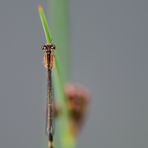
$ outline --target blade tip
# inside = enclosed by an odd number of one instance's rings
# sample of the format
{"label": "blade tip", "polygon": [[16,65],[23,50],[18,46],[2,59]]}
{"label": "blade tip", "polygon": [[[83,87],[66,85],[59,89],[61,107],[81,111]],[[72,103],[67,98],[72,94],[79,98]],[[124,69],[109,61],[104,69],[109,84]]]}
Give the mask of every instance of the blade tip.
{"label": "blade tip", "polygon": [[41,11],[43,10],[43,7],[40,3],[38,6],[38,10]]}

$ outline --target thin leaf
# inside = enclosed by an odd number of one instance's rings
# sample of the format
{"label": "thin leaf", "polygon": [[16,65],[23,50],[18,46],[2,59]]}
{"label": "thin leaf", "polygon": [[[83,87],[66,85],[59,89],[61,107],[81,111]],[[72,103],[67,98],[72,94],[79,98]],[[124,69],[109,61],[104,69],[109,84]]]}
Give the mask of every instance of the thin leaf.
{"label": "thin leaf", "polygon": [[45,15],[43,8],[40,4],[38,7],[39,14],[43,28],[46,40],[46,41],[48,44],[52,42],[52,38],[50,32],[49,34],[49,30],[48,26]]}
{"label": "thin leaf", "polygon": [[[54,81],[55,95],[57,99],[57,100],[60,105],[61,106],[63,115],[59,118],[57,123],[58,127],[56,127],[58,130],[58,136],[55,137],[60,137],[60,142],[61,146],[58,145],[58,148],[75,148],[75,140],[70,131],[68,117],[68,112],[66,106],[65,100],[64,87],[64,82],[62,77],[61,79],[61,69],[59,59],[56,51],[55,60],[54,77]],[[49,32],[49,31],[46,19],[43,8],[40,4],[38,8],[42,24],[45,35],[46,41],[47,43],[51,43],[52,42],[52,38]],[[54,142],[58,143],[58,141],[59,140],[55,139],[56,141]]]}

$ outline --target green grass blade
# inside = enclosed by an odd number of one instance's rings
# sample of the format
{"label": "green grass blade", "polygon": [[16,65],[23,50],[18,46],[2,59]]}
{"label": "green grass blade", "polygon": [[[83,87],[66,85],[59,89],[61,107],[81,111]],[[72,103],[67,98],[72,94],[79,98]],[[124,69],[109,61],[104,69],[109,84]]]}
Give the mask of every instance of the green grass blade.
{"label": "green grass blade", "polygon": [[[75,140],[70,131],[68,119],[68,112],[66,106],[64,90],[64,79],[61,77],[64,75],[61,75],[61,63],[58,61],[61,61],[61,59],[59,60],[57,52],[56,52],[55,56],[55,60],[54,77],[54,82],[55,94],[58,102],[62,109],[62,114],[63,114],[59,119],[58,117],[57,124],[59,126],[55,128],[59,130],[55,130],[58,135],[56,135],[56,138],[59,137],[59,139],[55,139],[56,144],[58,144],[57,148],[75,148]],[[42,24],[46,40],[47,43],[51,43],[52,42],[52,38],[49,32],[49,31],[46,19],[43,8],[40,4],[38,8]],[[59,142],[60,140],[60,146],[59,144],[58,140]]]}
{"label": "green grass blade", "polygon": [[60,71],[59,67],[60,65],[58,61],[58,58],[56,58],[55,63],[56,67],[54,73],[54,82],[55,86],[59,86],[55,88],[56,92],[56,96],[58,104],[60,104],[62,112],[62,117],[61,115],[59,119],[58,120],[57,125],[59,130],[58,135],[59,133],[61,147],[59,148],[75,148],[75,139],[70,131],[68,118],[68,114],[65,101],[66,100],[64,92],[64,84],[60,76]]}
{"label": "green grass blade", "polygon": [[60,62],[60,66],[59,66],[61,74],[62,74],[62,78],[64,82],[64,83],[70,80],[71,76],[71,60],[70,53],[71,55],[70,44],[70,24],[69,26],[70,18],[69,20],[70,12],[69,10],[70,6],[70,1],[68,0],[47,0],[47,17],[49,21],[49,24],[52,30],[53,34],[52,34],[58,50],[57,51],[57,55]]}
{"label": "green grass blade", "polygon": [[38,7],[39,14],[42,24],[45,36],[46,40],[46,41],[48,44],[52,42],[52,38],[50,33],[49,32],[48,24],[47,23],[44,11],[42,6],[40,4]]}

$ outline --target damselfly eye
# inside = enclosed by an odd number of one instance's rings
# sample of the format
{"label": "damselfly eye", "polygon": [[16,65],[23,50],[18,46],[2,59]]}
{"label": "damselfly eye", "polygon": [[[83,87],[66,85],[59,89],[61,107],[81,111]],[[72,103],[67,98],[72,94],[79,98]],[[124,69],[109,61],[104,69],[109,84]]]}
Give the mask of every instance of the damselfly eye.
{"label": "damselfly eye", "polygon": [[53,44],[48,45],[50,46],[50,49],[56,49],[56,46]]}
{"label": "damselfly eye", "polygon": [[44,45],[40,48],[44,51],[47,51],[48,48],[47,45]]}

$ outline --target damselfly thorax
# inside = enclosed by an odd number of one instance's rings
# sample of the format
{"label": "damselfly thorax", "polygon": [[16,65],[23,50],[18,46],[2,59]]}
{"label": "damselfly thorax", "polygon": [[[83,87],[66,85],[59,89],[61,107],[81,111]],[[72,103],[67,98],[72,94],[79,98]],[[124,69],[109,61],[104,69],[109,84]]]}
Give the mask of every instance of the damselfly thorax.
{"label": "damselfly thorax", "polygon": [[54,51],[56,48],[54,44],[47,44],[42,46],[42,50],[44,51],[44,67],[47,69],[52,69],[53,68],[54,60]]}

